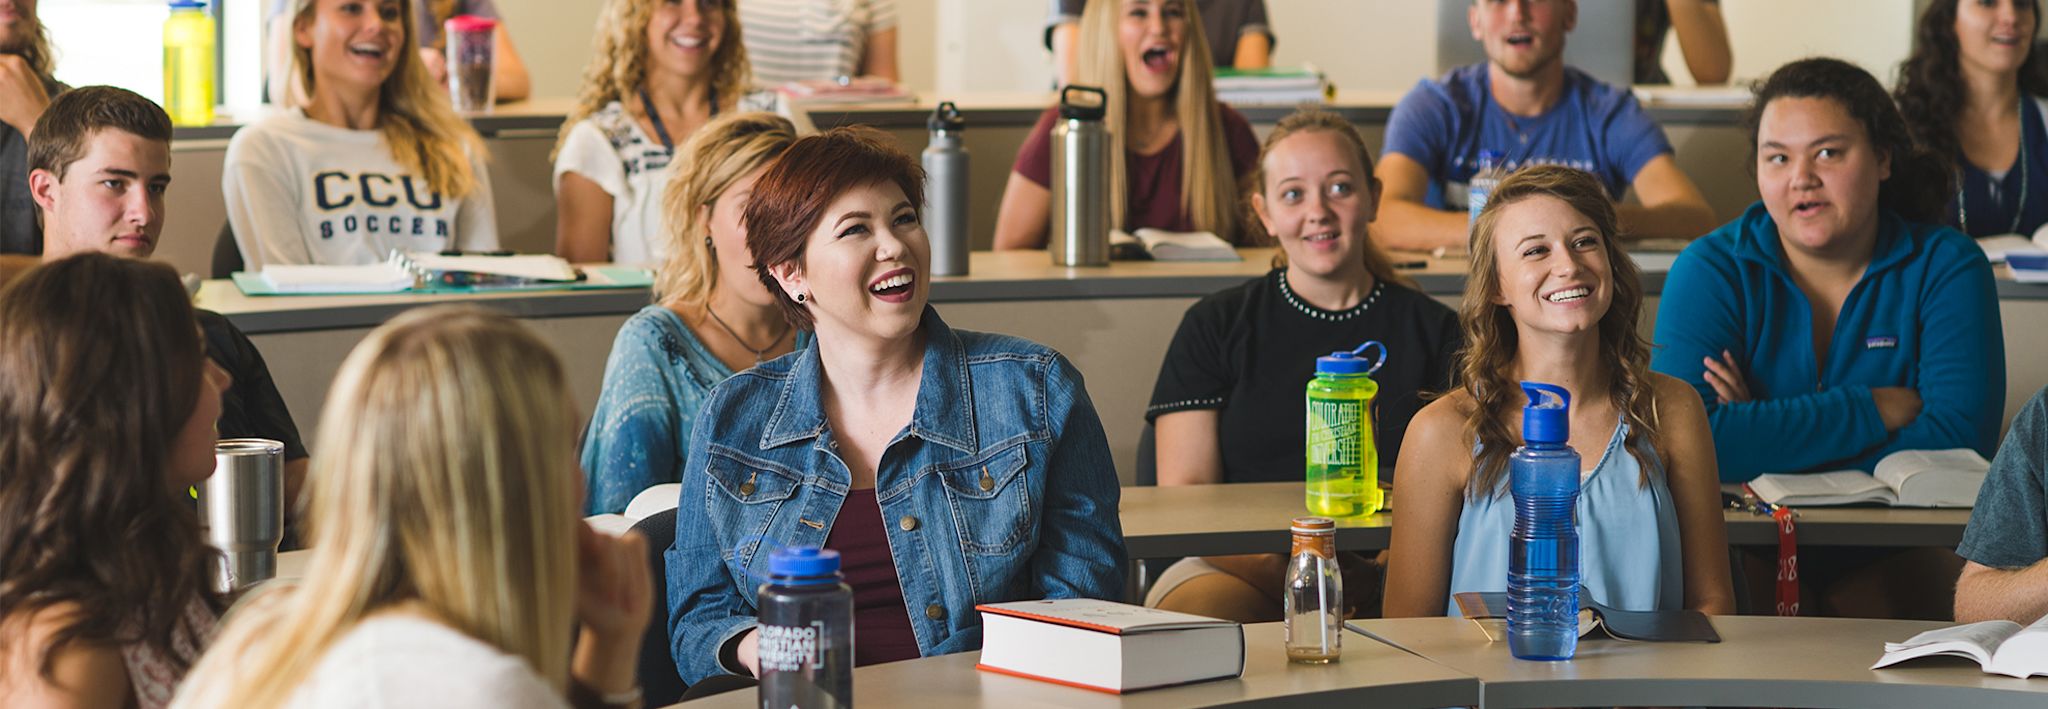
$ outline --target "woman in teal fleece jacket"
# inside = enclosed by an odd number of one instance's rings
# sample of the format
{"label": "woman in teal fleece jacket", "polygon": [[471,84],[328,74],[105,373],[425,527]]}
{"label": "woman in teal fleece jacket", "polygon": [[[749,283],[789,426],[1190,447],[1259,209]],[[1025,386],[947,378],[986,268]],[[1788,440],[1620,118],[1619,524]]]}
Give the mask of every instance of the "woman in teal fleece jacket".
{"label": "woman in teal fleece jacket", "polygon": [[1864,70],[1837,60],[1813,58],[1785,65],[1760,86],[1747,120],[1761,200],[1736,220],[1695,241],[1676,261],[1665,283],[1657,321],[1652,369],[1694,384],[1707,404],[1723,481],[1742,482],[1761,474],[1871,468],[1885,454],[1904,449],[1972,448],[1989,457],[1997,445],[2005,385],[2003,340],[1992,272],[1982,253],[1966,236],[1937,222],[1952,187],[1947,169],[1915,144],[1884,88]]}

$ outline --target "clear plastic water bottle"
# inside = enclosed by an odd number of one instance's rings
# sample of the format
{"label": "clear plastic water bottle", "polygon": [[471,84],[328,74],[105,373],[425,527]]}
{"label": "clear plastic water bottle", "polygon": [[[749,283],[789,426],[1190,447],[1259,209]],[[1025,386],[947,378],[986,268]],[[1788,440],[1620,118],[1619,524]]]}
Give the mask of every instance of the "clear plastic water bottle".
{"label": "clear plastic water bottle", "polygon": [[1479,154],[1479,165],[1477,170],[1468,182],[1468,224],[1474,223],[1486,204],[1491,193],[1499,183],[1502,166],[1502,156],[1498,151],[1488,150],[1481,150]]}
{"label": "clear plastic water bottle", "polygon": [[1523,411],[1523,436],[1525,443],[1509,457],[1508,469],[1517,518],[1512,532],[1508,584],[1508,629],[1510,653],[1516,658],[1531,660],[1567,660],[1574,656],[1578,636],[1579,538],[1575,522],[1576,501],[1580,490],[1580,456],[1568,445],[1570,395],[1564,388],[1549,384],[1521,382],[1529,401]]}
{"label": "clear plastic water bottle", "polygon": [[1336,556],[1334,521],[1326,517],[1298,517],[1292,523],[1292,556],[1285,575],[1284,613],[1285,646],[1289,661],[1308,664],[1322,664],[1337,660],[1341,652],[1342,625],[1344,615],[1342,580]]}
{"label": "clear plastic water bottle", "polygon": [[[1378,387],[1370,375],[1384,363],[1385,347],[1376,341],[1369,341],[1355,350],[1317,358],[1316,374],[1306,386],[1306,439],[1305,443],[1306,507],[1313,514],[1334,517],[1343,517],[1372,514],[1383,506],[1383,497],[1377,481],[1378,464],[1371,409]],[[1375,360],[1359,356],[1373,348],[1378,348],[1381,356]]]}
{"label": "clear plastic water bottle", "polygon": [[163,33],[164,108],[176,126],[205,126],[213,123],[216,100],[215,74],[216,49],[214,20],[200,0],[172,0]]}
{"label": "clear plastic water bottle", "polygon": [[769,580],[758,589],[759,616],[758,641],[759,684],[758,696],[762,709],[843,709],[852,706],[853,651],[852,590],[842,581],[839,552],[808,546],[777,549],[769,557]]}
{"label": "clear plastic water bottle", "polygon": [[963,142],[964,118],[953,102],[941,102],[928,122],[929,144],[922,154],[923,167],[926,173],[926,190],[927,204],[925,222],[930,242],[932,274],[940,276],[961,276],[969,274],[969,155]]}

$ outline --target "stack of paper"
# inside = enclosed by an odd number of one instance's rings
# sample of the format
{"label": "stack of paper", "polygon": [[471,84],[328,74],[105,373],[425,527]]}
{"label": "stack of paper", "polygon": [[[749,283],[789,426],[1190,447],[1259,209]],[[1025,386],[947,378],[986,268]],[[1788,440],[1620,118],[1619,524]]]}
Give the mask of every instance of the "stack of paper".
{"label": "stack of paper", "polygon": [[844,81],[826,80],[807,80],[786,83],[776,89],[778,93],[792,100],[808,103],[859,103],[907,99],[911,94],[899,84],[876,77],[856,77]]}
{"label": "stack of paper", "polygon": [[1218,100],[1233,105],[1291,105],[1305,103],[1320,104],[1334,94],[1334,89],[1320,71],[1311,64],[1298,67],[1283,67],[1243,70],[1223,68],[1217,70],[1214,85]]}
{"label": "stack of paper", "polygon": [[388,261],[383,263],[348,266],[324,265],[266,265],[259,276],[274,292],[284,294],[311,293],[333,294],[384,293],[403,291],[415,286],[415,275],[396,262]]}

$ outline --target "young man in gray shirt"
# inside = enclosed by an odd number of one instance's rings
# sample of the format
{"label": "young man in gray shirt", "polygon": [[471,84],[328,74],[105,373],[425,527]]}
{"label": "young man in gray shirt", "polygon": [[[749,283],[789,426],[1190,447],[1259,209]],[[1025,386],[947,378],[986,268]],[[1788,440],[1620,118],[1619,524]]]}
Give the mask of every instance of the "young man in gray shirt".
{"label": "young man in gray shirt", "polygon": [[1956,587],[1954,617],[1960,623],[2004,618],[2027,626],[2048,613],[2048,388],[2033,396],[2015,416],[1981,489],[1957,553],[1967,561]]}

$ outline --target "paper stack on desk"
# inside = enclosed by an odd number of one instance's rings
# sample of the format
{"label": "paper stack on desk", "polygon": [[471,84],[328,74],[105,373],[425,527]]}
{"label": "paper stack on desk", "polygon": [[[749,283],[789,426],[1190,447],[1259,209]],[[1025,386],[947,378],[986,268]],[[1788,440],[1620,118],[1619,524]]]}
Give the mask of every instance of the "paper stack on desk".
{"label": "paper stack on desk", "polygon": [[274,264],[263,267],[259,277],[275,294],[355,294],[400,292],[413,287],[416,281],[416,275],[394,260],[381,263],[360,265],[292,265]]}

